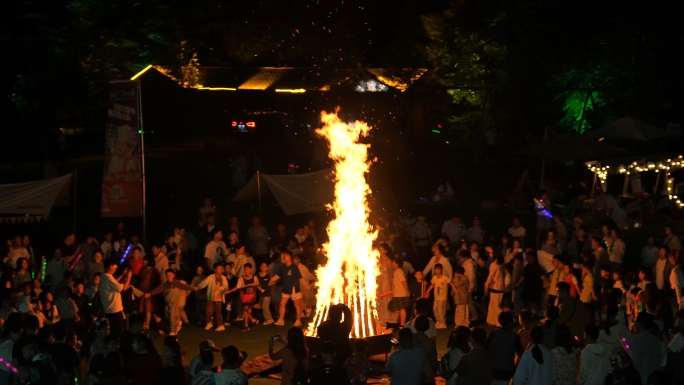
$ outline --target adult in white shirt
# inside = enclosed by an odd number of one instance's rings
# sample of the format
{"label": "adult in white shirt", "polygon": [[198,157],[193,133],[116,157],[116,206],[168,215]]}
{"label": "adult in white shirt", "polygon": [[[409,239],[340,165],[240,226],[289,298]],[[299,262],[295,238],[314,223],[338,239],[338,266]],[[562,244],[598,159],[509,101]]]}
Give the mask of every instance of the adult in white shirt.
{"label": "adult in white shirt", "polygon": [[205,260],[208,267],[212,267],[217,263],[224,263],[227,259],[228,253],[228,249],[226,245],[222,240],[223,234],[219,229],[214,235],[213,240],[208,243],[205,250]]}
{"label": "adult in white shirt", "polygon": [[469,290],[468,301],[469,310],[471,321],[478,319],[478,313],[473,300],[473,294],[477,290],[477,286],[476,265],[472,258],[470,257],[470,253],[466,250],[462,250],[458,252],[457,257],[460,261],[461,265],[465,271],[465,276],[467,277],[469,285],[468,292]]}
{"label": "adult in white shirt", "polygon": [[166,270],[169,269],[169,261],[165,254],[162,252],[160,247],[156,245],[152,246],[152,251],[154,258],[155,264],[155,268],[159,273],[163,280],[164,279]]}
{"label": "adult in white shirt", "polygon": [[682,250],[681,242],[678,235],[677,236],[674,232],[675,229],[673,224],[668,224],[665,228],[666,237],[664,240],[664,244],[671,250]]}
{"label": "adult in white shirt", "polygon": [[243,271],[245,263],[250,263],[252,267],[256,266],[255,261],[252,257],[245,254],[245,245],[237,245],[235,254],[228,255],[227,261],[233,263],[233,273],[239,278],[243,276]]}
{"label": "adult in white shirt", "polygon": [[658,249],[658,255],[653,272],[654,281],[660,291],[669,288],[669,281],[670,273],[673,267],[670,263],[668,259],[668,255],[669,251],[668,247],[663,245]]}
{"label": "adult in white shirt", "polygon": [[459,216],[455,215],[449,220],[445,221],[443,225],[441,230],[442,234],[449,237],[449,241],[451,245],[458,246],[462,238],[465,237],[467,231],[465,226],[462,222]]}
{"label": "adult in white shirt", "polygon": [[610,252],[609,258],[612,263],[622,264],[625,253],[626,246],[624,241],[621,238],[621,233],[620,229],[611,229],[611,237],[613,241],[613,247]]}
{"label": "adult in white shirt", "polygon": [[683,309],[682,292],[682,287],[684,287],[684,274],[679,264],[679,257],[677,251],[669,251],[669,262],[673,267],[670,273],[669,280],[671,287],[675,292],[676,297],[679,309]]}
{"label": "adult in white shirt", "polygon": [[15,236],[12,242],[12,246],[9,250],[8,255],[9,258],[7,262],[8,265],[13,268],[16,268],[16,263],[19,258],[25,258],[30,261],[30,255],[26,249],[22,245],[22,240],[21,236]]}
{"label": "adult in white shirt", "polygon": [[433,248],[434,255],[426,266],[423,271],[423,275],[427,278],[428,271],[434,277],[434,266],[437,264],[442,264],[443,270],[443,274],[448,277],[449,280],[451,280],[453,276],[453,272],[452,267],[450,262],[444,255],[445,249],[444,245],[440,244],[436,244]]}
{"label": "adult in white shirt", "polygon": [[517,237],[521,239],[521,240],[525,238],[526,233],[526,229],[522,226],[519,218],[514,218],[513,221],[513,226],[508,229],[508,233],[513,237]]}
{"label": "adult in white shirt", "polygon": [[[118,267],[118,262],[110,259],[105,262],[105,273],[101,274],[99,288],[99,292],[103,311],[110,324],[110,333],[116,335],[123,333],[126,329],[122,302],[121,293],[129,288],[132,274],[131,270],[125,269],[118,276],[114,276]],[[119,282],[123,279],[123,283]]]}
{"label": "adult in white shirt", "polygon": [[530,337],[533,345],[522,355],[515,372],[513,380],[514,384],[540,385],[555,384],[557,375],[556,364],[553,354],[543,345],[544,335],[543,327],[535,326],[530,333]]}
{"label": "adult in white shirt", "polygon": [[106,234],[105,234],[103,242],[100,244],[100,248],[105,256],[108,255],[109,251],[112,249],[113,245],[112,241],[113,237],[112,233],[108,233]]}

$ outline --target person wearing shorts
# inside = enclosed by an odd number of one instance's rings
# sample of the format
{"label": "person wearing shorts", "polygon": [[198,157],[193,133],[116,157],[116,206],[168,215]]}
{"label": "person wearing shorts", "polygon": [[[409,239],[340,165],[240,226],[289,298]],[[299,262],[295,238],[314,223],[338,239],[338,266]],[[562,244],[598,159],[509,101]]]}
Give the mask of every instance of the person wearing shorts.
{"label": "person wearing shorts", "polygon": [[279,310],[279,319],[273,324],[279,326],[284,326],[284,320],[286,305],[289,299],[292,299],[296,309],[295,322],[293,326],[301,327],[301,319],[302,300],[303,296],[300,287],[301,273],[299,269],[292,261],[292,257],[288,250],[281,253],[284,262],[279,268],[277,274],[272,277],[270,284],[272,285],[279,280],[282,280],[282,292]]}
{"label": "person wearing shorts", "polygon": [[409,292],[404,273],[400,266],[401,261],[394,259],[392,261],[393,274],[392,285],[393,298],[388,305],[388,310],[395,313],[395,320],[401,324],[399,325],[405,325],[407,315],[406,308],[412,305],[412,301]]}

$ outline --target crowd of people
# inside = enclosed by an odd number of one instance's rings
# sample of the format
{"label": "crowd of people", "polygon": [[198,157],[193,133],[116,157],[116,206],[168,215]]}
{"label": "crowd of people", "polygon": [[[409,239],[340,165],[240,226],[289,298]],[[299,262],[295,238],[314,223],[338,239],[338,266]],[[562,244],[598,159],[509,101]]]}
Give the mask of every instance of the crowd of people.
{"label": "crowd of people", "polygon": [[[393,385],[433,384],[438,376],[451,384],[659,384],[684,383],[684,337],[680,330],[684,323],[681,243],[673,225],[666,225],[661,243],[653,235],[646,240],[636,271],[624,268],[625,245],[613,211],[606,211],[606,224],[593,233],[577,219],[580,208],[569,214],[553,211],[545,194],[539,194],[535,232],[528,233],[517,218],[495,238],[476,217],[468,227],[457,214],[435,229],[422,214],[378,224],[377,330],[395,335],[396,346],[384,369]],[[344,305],[332,306],[327,319],[315,332],[322,342],[313,359],[303,335],[315,309],[316,266],[326,261],[319,249],[325,237],[311,220],[291,233],[282,222],[271,233],[256,216],[245,230],[235,216],[219,227],[210,199],[199,209],[199,227],[190,231],[180,226],[173,229],[163,243],[146,245],[122,223],[104,237],[67,235],[48,258],[36,256],[28,236],[16,236],[9,243],[0,278],[0,384],[191,384],[242,385],[249,381],[240,367],[248,355],[232,345],[219,349],[209,340],[201,341],[199,355],[186,367],[177,337],[191,322],[218,333],[232,326],[247,333],[258,324],[284,326],[286,318],[294,321],[285,338],[279,335],[269,340],[269,358],[282,362],[282,384],[363,384],[373,375],[381,374],[367,356],[368,340],[348,340],[353,314]],[[437,356],[437,330],[454,327],[446,342],[447,352],[442,358]],[[161,354],[150,338],[150,333],[165,335]],[[214,362],[218,352],[223,362]]]}

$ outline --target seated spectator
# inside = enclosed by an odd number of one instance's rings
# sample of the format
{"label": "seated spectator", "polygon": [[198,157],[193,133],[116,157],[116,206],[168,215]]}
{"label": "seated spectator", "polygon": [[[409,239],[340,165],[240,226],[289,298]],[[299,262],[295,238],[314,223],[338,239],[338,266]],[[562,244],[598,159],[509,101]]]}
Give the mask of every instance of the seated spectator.
{"label": "seated spectator", "polygon": [[[471,351],[470,344],[470,340],[471,332],[469,328],[465,326],[458,326],[451,334],[448,341],[449,356],[449,368],[455,369],[464,355]],[[453,373],[447,380],[447,385],[456,385],[458,377],[458,375],[454,369]]]}
{"label": "seated spectator", "polygon": [[200,362],[201,366],[199,371],[195,373],[191,380],[191,385],[209,385],[211,379],[214,374],[213,368],[214,364],[214,355],[213,351],[209,350],[204,350],[199,354]]}
{"label": "seated spectator", "polygon": [[543,346],[544,332],[541,326],[536,326],[530,331],[531,345],[527,351],[523,354],[517,367],[514,377],[514,384],[544,385],[549,384],[555,384],[557,376],[555,358],[547,348]]}
{"label": "seated spectator", "polygon": [[607,353],[604,347],[597,342],[599,334],[598,326],[594,324],[586,324],[585,329],[584,338],[585,346],[581,353],[581,361],[580,372],[578,382],[579,385],[603,385],[606,381],[606,377],[610,372]]}
{"label": "seated spectator", "polygon": [[414,348],[413,343],[413,333],[409,328],[404,328],[399,331],[399,341],[400,349],[392,354],[390,356],[385,367],[390,377],[390,385],[419,384],[421,381],[421,375],[424,362],[427,358],[424,350],[418,348]]}
{"label": "seated spectator", "polygon": [[320,351],[320,355],[323,361],[321,365],[317,366],[310,370],[309,375],[309,383],[312,385],[345,385],[349,384],[349,378],[347,370],[343,366],[336,364],[335,354],[336,356],[335,345],[329,341],[324,341]]}
{"label": "seated spectator", "polygon": [[188,378],[185,366],[183,364],[182,355],[182,350],[179,343],[175,337],[171,336],[167,336],[164,340],[164,348],[161,356],[164,364],[164,366],[159,375],[157,382],[160,385],[188,385]]}
{"label": "seated spectator", "polygon": [[123,363],[120,356],[112,356],[112,359],[107,360],[107,366],[102,374],[99,378],[97,385],[129,385],[123,375]]}
{"label": "seated spectator", "polygon": [[210,382],[213,385],[248,385],[248,377],[243,371],[239,369],[239,363],[242,361],[241,354],[235,346],[232,345],[225,347],[221,350],[221,354],[223,361],[220,372],[213,374]]}
{"label": "seated spectator", "polygon": [[653,372],[660,369],[662,358],[662,353],[659,338],[650,331],[655,327],[652,315],[644,312],[638,314],[635,325],[637,333],[632,343],[628,352],[631,356],[634,366],[638,371],[642,380],[642,384],[646,384],[649,377]]}
{"label": "seated spectator", "polygon": [[163,362],[154,345],[148,336],[142,334],[138,334],[133,337],[132,345],[134,354],[125,362],[125,374],[131,385],[144,385],[157,384],[160,373],[163,367]]}
{"label": "seated spectator", "polygon": [[371,369],[372,367],[370,359],[367,357],[366,352],[368,348],[368,343],[365,339],[361,338],[355,341],[354,346],[354,353],[346,360],[344,365],[349,375],[350,385],[365,385],[370,375]]}
{"label": "seated spectator", "polygon": [[22,354],[25,364],[19,368],[19,382],[25,384],[56,385],[58,381],[56,374],[51,364],[51,359],[48,354],[40,353],[37,342],[30,342],[22,347]]}
{"label": "seated spectator", "polygon": [[[292,385],[296,376],[303,372],[305,375],[308,365],[308,350],[305,341],[303,332],[301,328],[294,326],[289,329],[286,342],[279,335],[277,340],[269,339],[269,346],[268,350],[269,358],[273,360],[282,360],[282,372],[281,385]],[[286,346],[274,353],[274,345],[276,341]]]}
{"label": "seated spectator", "polygon": [[487,332],[481,328],[474,328],[470,337],[472,350],[463,356],[456,368],[456,372],[458,376],[457,385],[488,385],[493,382],[494,362],[494,357],[492,353],[485,348],[487,337]]}
{"label": "seated spectator", "polygon": [[144,320],[143,316],[140,314],[135,314],[130,317],[128,322],[129,326],[128,330],[120,334],[120,342],[119,351],[122,357],[124,363],[134,353],[132,345],[133,339],[135,335],[143,332]]}
{"label": "seated spectator", "polygon": [[554,357],[556,366],[556,385],[574,385],[577,371],[577,355],[573,348],[574,341],[568,327],[564,325],[556,325],[554,332],[554,344],[555,346],[551,351]]}
{"label": "seated spectator", "polygon": [[[428,299],[424,298],[419,298],[421,299],[416,300],[415,307],[415,316],[410,320],[406,323],[406,328],[410,329],[415,334],[416,330],[413,323],[416,317],[423,314],[426,318],[431,307]],[[428,317],[430,325],[429,329],[425,333],[429,338],[436,339],[436,324],[434,320]]]}
{"label": "seated spectator", "polygon": [[202,355],[205,352],[211,352],[213,357],[213,352],[220,352],[220,349],[217,348],[211,340],[205,340],[199,343],[199,348],[200,354],[193,358],[189,365],[188,372],[190,379],[194,378],[199,372],[203,370]]}
{"label": "seated spectator", "polygon": [[338,304],[330,307],[328,314],[328,319],[321,324],[317,329],[319,338],[323,341],[331,341],[335,346],[337,364],[343,364],[352,352],[349,336],[353,325],[353,318],[351,310],[345,304]]}
{"label": "seated spectator", "polygon": [[76,377],[82,384],[81,363],[76,348],[66,343],[67,334],[66,329],[66,325],[61,321],[54,324],[52,330],[53,342],[46,348],[46,352],[52,357],[52,361],[58,374],[59,378],[67,378],[72,379]]}
{"label": "seated spectator", "polygon": [[111,377],[115,376],[117,373],[110,373],[107,371],[116,368],[121,360],[121,358],[118,352],[119,344],[118,337],[110,334],[105,339],[105,344],[106,350],[102,353],[96,354],[92,359],[88,368],[88,379],[90,384],[97,384],[102,376]]}
{"label": "seated spectator", "polygon": [[[21,337],[23,328],[22,327],[22,323],[18,320],[10,321],[5,323],[0,334],[0,357],[7,362],[12,362],[12,350],[14,345]],[[12,370],[4,365],[0,365],[0,384],[8,384],[12,374]]]}
{"label": "seated spectator", "polygon": [[619,308],[618,305],[613,303],[605,307],[606,320],[602,321],[599,325],[600,330],[598,339],[598,343],[604,346],[607,352],[613,352],[615,348],[623,349],[622,338],[625,338],[625,342],[630,346],[634,337],[625,324],[617,319],[618,312]]}
{"label": "seated spectator", "polygon": [[416,331],[413,336],[413,344],[414,348],[424,349],[426,355],[426,359],[423,363],[422,373],[423,383],[433,383],[436,375],[437,367],[437,352],[435,342],[434,340],[425,335],[425,331],[429,329],[429,322],[427,316],[421,315],[414,320],[414,324]]}
{"label": "seated spectator", "polygon": [[498,319],[498,323],[502,326],[492,331],[486,339],[485,345],[486,349],[493,353],[494,361],[494,366],[493,377],[495,381],[510,381],[515,372],[515,357],[521,357],[524,351],[519,335],[514,332],[510,329],[514,318],[510,312],[500,312]]}

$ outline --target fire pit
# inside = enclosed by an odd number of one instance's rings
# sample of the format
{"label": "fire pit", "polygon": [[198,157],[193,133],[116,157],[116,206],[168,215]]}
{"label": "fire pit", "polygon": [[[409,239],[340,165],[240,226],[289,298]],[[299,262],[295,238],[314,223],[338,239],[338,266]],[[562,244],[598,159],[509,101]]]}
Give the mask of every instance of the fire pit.
{"label": "fire pit", "polygon": [[[386,334],[382,334],[366,337],[365,339],[368,343],[367,355],[371,356],[374,355],[384,354],[386,360],[389,353],[391,352],[394,345],[390,341],[392,337],[391,332]],[[305,337],[310,356],[318,356],[323,342],[319,337],[307,336]],[[353,347],[354,343],[357,338],[350,338],[350,341]]]}

